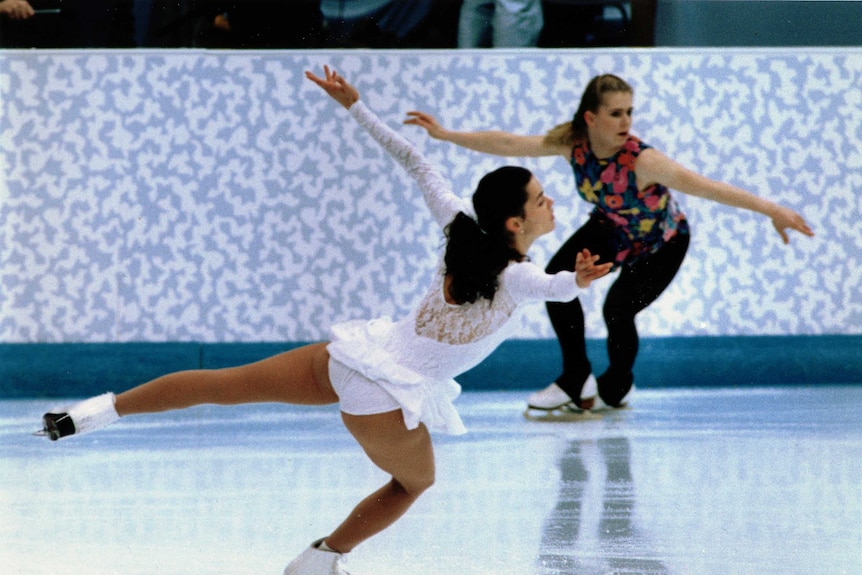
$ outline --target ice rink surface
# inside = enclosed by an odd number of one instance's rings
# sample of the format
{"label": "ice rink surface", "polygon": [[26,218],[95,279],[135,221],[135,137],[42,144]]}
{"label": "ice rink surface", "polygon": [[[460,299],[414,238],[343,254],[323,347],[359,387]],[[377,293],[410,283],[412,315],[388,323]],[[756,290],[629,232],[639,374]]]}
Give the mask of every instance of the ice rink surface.
{"label": "ice rink surface", "polygon": [[[396,525],[350,553],[346,568],[354,575],[552,575],[564,574],[809,575],[859,575],[862,571],[862,385],[736,389],[638,390],[629,409],[608,413],[598,420],[540,424],[523,419],[524,392],[464,393],[457,403],[470,433],[460,437],[435,436],[438,481]],[[204,406],[180,412],[130,418],[100,432],[54,443],[29,435],[56,401],[0,401],[0,572],[4,575],[80,574],[87,575],[279,575],[286,564],[313,540],[327,534],[358,501],[388,479],[368,462],[341,424],[335,407],[313,408],[272,405],[229,407]]]}

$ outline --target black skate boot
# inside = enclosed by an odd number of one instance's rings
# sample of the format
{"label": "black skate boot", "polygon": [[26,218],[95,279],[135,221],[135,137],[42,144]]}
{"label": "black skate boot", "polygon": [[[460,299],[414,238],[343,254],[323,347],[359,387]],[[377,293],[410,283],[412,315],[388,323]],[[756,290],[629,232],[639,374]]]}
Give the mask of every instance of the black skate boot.
{"label": "black skate boot", "polygon": [[37,434],[46,436],[52,441],[56,441],[62,437],[66,437],[75,433],[75,426],[71,417],[66,413],[47,413],[43,415],[43,430]]}
{"label": "black skate boot", "polygon": [[79,435],[99,429],[117,421],[120,417],[114,406],[115,397],[113,393],[108,393],[82,401],[69,407],[52,411],[43,415],[43,429],[35,433],[35,435],[48,437],[52,442],[72,435]]}
{"label": "black skate boot", "polygon": [[633,383],[634,377],[632,371],[609,367],[606,372],[599,376],[597,379],[599,398],[603,407],[617,409],[621,409],[627,407],[628,401],[634,388]]}

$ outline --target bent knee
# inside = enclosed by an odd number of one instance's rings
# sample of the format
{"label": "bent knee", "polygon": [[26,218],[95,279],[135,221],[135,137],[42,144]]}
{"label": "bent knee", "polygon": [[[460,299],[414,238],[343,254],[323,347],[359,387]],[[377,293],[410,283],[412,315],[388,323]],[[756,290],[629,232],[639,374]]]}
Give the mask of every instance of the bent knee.
{"label": "bent knee", "polygon": [[393,481],[397,483],[406,493],[414,498],[418,498],[423,493],[432,487],[435,482],[435,475],[432,471],[431,473],[409,478],[397,478],[393,477]]}

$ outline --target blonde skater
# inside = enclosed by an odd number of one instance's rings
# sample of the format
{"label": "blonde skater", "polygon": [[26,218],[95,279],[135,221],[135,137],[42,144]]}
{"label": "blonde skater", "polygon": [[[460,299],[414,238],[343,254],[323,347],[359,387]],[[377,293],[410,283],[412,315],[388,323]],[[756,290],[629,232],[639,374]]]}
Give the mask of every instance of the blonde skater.
{"label": "blonde skater", "polygon": [[602,311],[608,331],[607,348],[609,365],[605,372],[595,377],[586,350],[584,311],[579,301],[546,303],[548,313],[562,352],[561,372],[551,384],[528,397],[528,407],[542,413],[559,410],[625,406],[634,382],[633,370],[639,347],[636,316],[654,302],[670,284],[683,262],[689,244],[690,232],[687,218],[678,205],[670,189],[767,215],[785,244],[789,242],[788,228],[810,237],[814,234],[802,217],[790,209],[729,184],[712,180],[682,166],[631,134],[633,111],[633,88],[619,77],[606,73],[589,81],[573,119],[557,126],[543,135],[521,135],[494,130],[467,132],[445,129],[432,115],[419,111],[408,112],[406,123],[423,127],[431,137],[484,153],[503,156],[561,156],[572,167],[576,192],[594,207],[587,221],[562,245],[545,270],[549,273],[574,269],[575,259],[585,248],[620,271],[608,291]]}

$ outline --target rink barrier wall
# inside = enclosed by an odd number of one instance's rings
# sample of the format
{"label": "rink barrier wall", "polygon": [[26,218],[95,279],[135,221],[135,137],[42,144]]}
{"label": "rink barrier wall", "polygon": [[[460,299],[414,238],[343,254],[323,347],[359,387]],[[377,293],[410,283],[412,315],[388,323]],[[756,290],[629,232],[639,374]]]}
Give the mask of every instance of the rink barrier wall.
{"label": "rink barrier wall", "polygon": [[[727,336],[643,338],[635,371],[636,385],[640,388],[727,387],[844,384],[862,384],[862,335],[820,335],[816,336]],[[14,399],[88,396],[110,390],[119,392],[165,373],[188,369],[229,367],[255,361],[298,346],[303,343],[252,343],[143,342],[123,343],[0,344],[0,399]],[[508,340],[483,363],[458,378],[465,391],[529,390],[553,381],[560,364],[560,353],[555,339]],[[596,374],[606,367],[604,340],[589,340],[588,349]]]}
{"label": "rink barrier wall", "polygon": [[[786,246],[765,216],[684,194],[674,194],[693,231],[684,266],[664,294],[637,317],[642,337],[862,334],[862,226],[857,225],[862,177],[862,46],[842,48],[746,48],[682,49],[221,51],[217,50],[0,50],[0,342],[210,342],[313,341],[327,338],[328,327],[351,318],[406,317],[425,294],[444,240],[410,177],[340,108],[302,75],[328,64],[356,81],[371,109],[441,168],[457,193],[468,197],[481,175],[509,162],[534,170],[555,202],[556,230],[532,246],[530,259],[541,267],[587,218],[591,207],[575,193],[571,168],[561,157],[508,159],[473,152],[427,137],[419,127],[402,125],[407,110],[428,110],[452,127],[539,134],[570,116],[583,88],[594,74],[609,72],[623,76],[636,90],[633,132],[666,155],[708,177],[743,187],[801,213],[817,235],[813,239],[794,234]],[[604,330],[602,303],[611,281],[599,281],[581,297],[588,334],[599,338]],[[524,339],[554,339],[544,306],[528,305],[517,333]]]}

